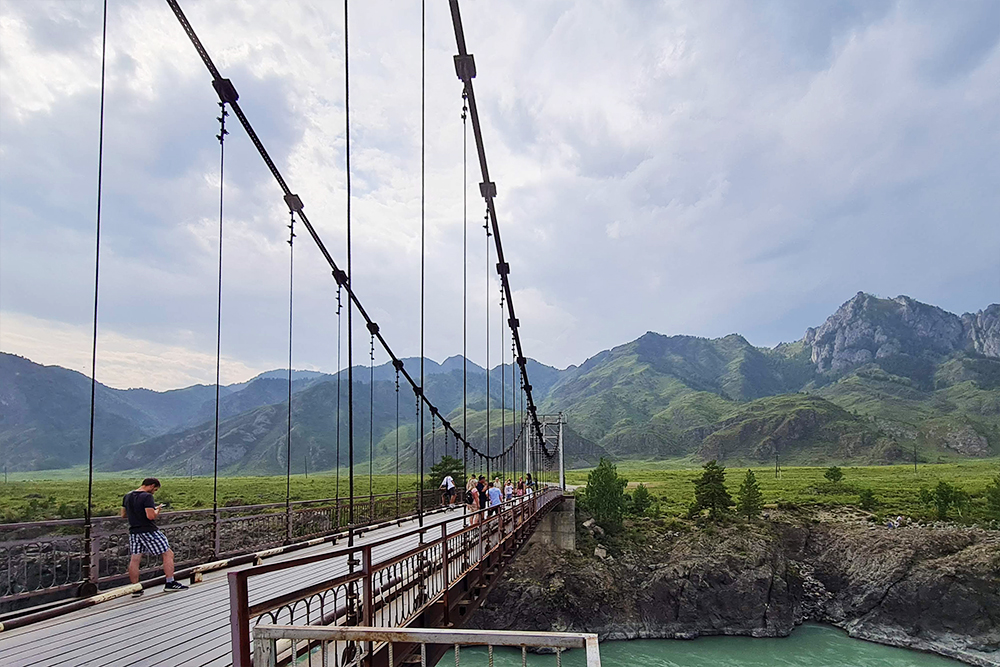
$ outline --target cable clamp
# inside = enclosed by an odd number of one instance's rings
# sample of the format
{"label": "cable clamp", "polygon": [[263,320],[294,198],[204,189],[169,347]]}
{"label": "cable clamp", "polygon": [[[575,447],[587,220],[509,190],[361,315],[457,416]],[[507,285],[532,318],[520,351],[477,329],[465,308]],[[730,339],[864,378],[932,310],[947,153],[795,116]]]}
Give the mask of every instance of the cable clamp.
{"label": "cable clamp", "polygon": [[460,55],[453,56],[457,77],[467,82],[476,76],[476,68],[473,54]]}
{"label": "cable clamp", "polygon": [[404,362],[400,359],[394,358],[392,361],[393,366],[397,372],[402,371],[404,366]]}
{"label": "cable clamp", "polygon": [[372,321],[367,323],[367,329],[373,337],[379,333],[379,328],[378,324]]}
{"label": "cable clamp", "polygon": [[484,199],[491,199],[497,197],[497,191],[495,182],[483,182],[479,184],[480,186],[480,190],[481,194]]}
{"label": "cable clamp", "polygon": [[235,88],[230,79],[221,78],[213,80],[212,84],[222,102],[232,104],[236,102],[240,98]]}
{"label": "cable clamp", "polygon": [[509,275],[510,271],[510,267],[508,262],[498,262],[496,266],[498,274],[502,276]]}
{"label": "cable clamp", "polygon": [[342,270],[338,268],[334,268],[332,274],[339,286],[346,286],[348,281],[347,274]]}
{"label": "cable clamp", "polygon": [[299,196],[295,194],[289,193],[284,196],[284,200],[290,211],[291,212],[301,212],[304,206]]}
{"label": "cable clamp", "polygon": [[517,318],[509,318],[508,323],[511,329],[517,329],[519,326],[519,319]]}

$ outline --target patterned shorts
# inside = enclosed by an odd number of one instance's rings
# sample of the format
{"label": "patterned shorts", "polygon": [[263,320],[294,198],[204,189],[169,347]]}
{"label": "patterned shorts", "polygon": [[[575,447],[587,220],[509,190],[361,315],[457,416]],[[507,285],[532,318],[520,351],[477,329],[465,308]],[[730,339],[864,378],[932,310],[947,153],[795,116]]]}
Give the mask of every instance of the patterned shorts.
{"label": "patterned shorts", "polygon": [[152,554],[163,554],[171,548],[165,535],[162,531],[158,530],[154,532],[142,533],[130,533],[129,538],[130,552],[134,555],[145,553]]}

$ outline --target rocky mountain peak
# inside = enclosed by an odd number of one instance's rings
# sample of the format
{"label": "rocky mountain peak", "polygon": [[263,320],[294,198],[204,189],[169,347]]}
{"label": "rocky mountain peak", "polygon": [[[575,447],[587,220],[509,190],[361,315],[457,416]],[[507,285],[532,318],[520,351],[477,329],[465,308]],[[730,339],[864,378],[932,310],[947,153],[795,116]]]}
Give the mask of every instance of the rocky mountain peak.
{"label": "rocky mountain peak", "polygon": [[940,308],[923,303],[904,295],[889,299],[860,292],[829,317],[822,326],[806,330],[804,342],[812,347],[812,361],[820,372],[838,372],[882,358],[903,354],[914,356],[943,355],[966,349],[989,356],[1000,357],[1000,305],[995,304],[980,312],[959,317]]}
{"label": "rocky mountain peak", "polygon": [[980,354],[987,356],[1000,358],[1000,304],[992,304],[986,308],[976,313],[967,313],[961,316],[968,347]]}

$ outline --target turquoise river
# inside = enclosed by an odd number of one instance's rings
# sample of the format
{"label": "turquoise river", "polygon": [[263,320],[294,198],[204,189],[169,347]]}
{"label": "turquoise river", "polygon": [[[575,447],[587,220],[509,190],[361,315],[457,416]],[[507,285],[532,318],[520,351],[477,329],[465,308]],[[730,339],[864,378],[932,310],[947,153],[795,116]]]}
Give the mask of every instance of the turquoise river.
{"label": "turquoise river", "polygon": [[[817,625],[803,625],[786,638],[707,637],[694,640],[643,640],[601,643],[602,667],[958,667],[960,662],[936,656],[852,639],[836,628]],[[494,654],[494,667],[518,667],[522,664],[520,650],[498,650]],[[466,649],[461,651],[462,665],[487,665],[486,650]],[[575,650],[564,654],[562,662],[563,667],[586,667],[583,651]],[[555,667],[555,656],[529,655],[526,663],[533,667]],[[439,664],[446,665],[453,659],[449,652]]]}

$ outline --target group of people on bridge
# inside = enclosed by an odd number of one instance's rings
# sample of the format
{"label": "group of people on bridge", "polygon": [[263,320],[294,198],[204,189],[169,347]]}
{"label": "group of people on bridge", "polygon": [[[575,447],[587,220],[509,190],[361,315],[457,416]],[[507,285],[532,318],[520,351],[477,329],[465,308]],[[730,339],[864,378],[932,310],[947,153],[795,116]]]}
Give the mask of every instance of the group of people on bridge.
{"label": "group of people on bridge", "polygon": [[[499,512],[504,503],[532,496],[535,484],[529,472],[525,477],[519,478],[516,482],[511,478],[507,478],[505,482],[498,476],[491,482],[487,480],[486,475],[470,476],[466,485],[464,503],[472,516],[472,523],[478,522],[479,518],[478,510],[488,509],[491,516]],[[444,501],[451,505],[455,505],[457,489],[451,474],[442,479],[441,488]]]}

